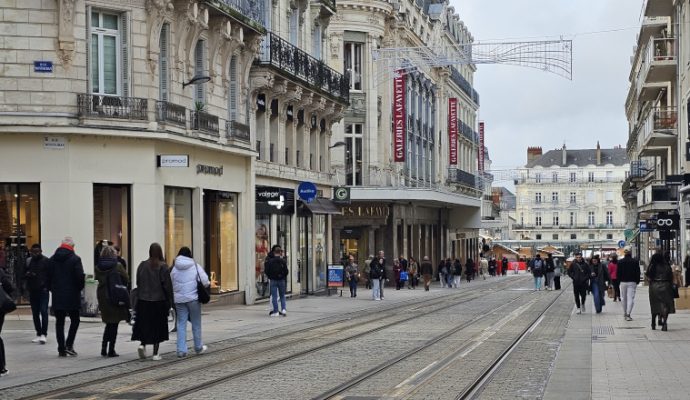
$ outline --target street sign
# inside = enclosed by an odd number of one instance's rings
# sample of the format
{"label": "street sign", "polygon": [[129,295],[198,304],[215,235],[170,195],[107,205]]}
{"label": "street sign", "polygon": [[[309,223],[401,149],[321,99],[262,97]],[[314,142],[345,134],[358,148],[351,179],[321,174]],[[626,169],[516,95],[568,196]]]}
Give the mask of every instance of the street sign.
{"label": "street sign", "polygon": [[315,184],[311,182],[305,182],[300,183],[298,187],[298,196],[307,203],[311,203],[315,199],[317,195],[317,188]]}
{"label": "street sign", "polygon": [[640,232],[651,232],[655,230],[655,225],[648,220],[643,220],[639,221],[639,226]]}
{"label": "street sign", "polygon": [[626,241],[625,240],[622,240],[618,241],[618,247],[620,248],[624,248],[626,244]]}

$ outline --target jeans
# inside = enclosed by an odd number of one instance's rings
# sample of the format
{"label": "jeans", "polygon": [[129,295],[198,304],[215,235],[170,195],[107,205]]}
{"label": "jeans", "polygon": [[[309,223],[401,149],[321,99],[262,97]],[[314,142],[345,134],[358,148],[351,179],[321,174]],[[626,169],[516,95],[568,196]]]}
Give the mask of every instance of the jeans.
{"label": "jeans", "polygon": [[386,281],[385,279],[380,279],[380,287],[379,285],[380,298],[383,299],[384,297],[384,288]]}
{"label": "jeans", "polygon": [[577,283],[573,282],[573,288],[575,300],[576,305],[578,309],[585,305],[587,289],[587,283]]}
{"label": "jeans", "polygon": [[453,278],[453,287],[459,288],[460,287],[460,283],[462,279],[462,276],[460,275],[454,275]]}
{"label": "jeans", "polygon": [[446,275],[447,283],[448,287],[451,288],[452,288],[453,280],[453,275],[449,273],[449,274]]}
{"label": "jeans", "polygon": [[372,284],[372,299],[375,300],[380,300],[381,295],[380,284],[380,280],[378,279],[373,279],[371,280]]}
{"label": "jeans", "polygon": [[351,278],[349,282],[349,286],[351,295],[351,297],[356,297],[357,293],[357,281],[355,278]]}
{"label": "jeans", "polygon": [[534,276],[535,291],[536,290],[540,290],[542,285],[542,281],[543,277],[541,276]]}
{"label": "jeans", "polygon": [[49,292],[44,289],[30,292],[30,302],[36,336],[47,336],[48,324],[48,314]]}
{"label": "jeans", "polygon": [[614,300],[617,299],[621,300],[620,281],[616,279],[614,279],[613,281],[612,279],[614,290]]}
{"label": "jeans", "polygon": [[[270,280],[270,290],[272,301],[273,312],[278,312],[282,310],[286,310],[286,300],[285,296],[286,290],[286,282],[284,278],[280,280]],[[282,308],[278,309],[278,298],[280,298],[281,307]]]}
{"label": "jeans", "polygon": [[[71,348],[73,347],[80,321],[79,310],[54,310],[56,321],[55,323],[56,327],[56,338],[58,345],[58,353],[64,353],[67,348]],[[68,333],[67,340],[65,341],[64,331],[65,319],[68,315],[70,319],[70,325]]]}
{"label": "jeans", "polygon": [[591,286],[592,296],[595,309],[596,313],[601,313],[603,305],[606,303],[603,297],[603,290],[597,282],[594,282]]}
{"label": "jeans", "polygon": [[621,298],[623,308],[625,315],[631,315],[634,304],[634,300],[636,292],[637,284],[636,282],[620,282]]}
{"label": "jeans", "polygon": [[201,334],[201,304],[196,300],[184,303],[175,303],[175,307],[177,314],[177,351],[178,355],[187,353],[186,334],[187,321],[190,320],[192,325],[192,331],[194,343],[194,348],[197,352],[201,350],[203,345]]}
{"label": "jeans", "polygon": [[555,272],[547,272],[546,276],[546,280],[545,287],[548,287],[549,289],[553,289],[553,281],[554,283]]}

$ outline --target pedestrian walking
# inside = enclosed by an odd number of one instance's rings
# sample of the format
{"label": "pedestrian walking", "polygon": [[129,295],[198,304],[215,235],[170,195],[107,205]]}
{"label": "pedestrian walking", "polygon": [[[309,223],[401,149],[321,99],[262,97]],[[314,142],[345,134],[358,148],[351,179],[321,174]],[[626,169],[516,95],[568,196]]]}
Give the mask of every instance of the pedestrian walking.
{"label": "pedestrian walking", "polygon": [[613,254],[608,264],[608,269],[614,291],[613,300],[615,302],[621,300],[620,295],[620,282],[618,278],[617,272],[618,268],[618,262],[617,255]]}
{"label": "pedestrian walking", "polygon": [[394,259],[394,264],[393,269],[394,279],[396,286],[396,290],[400,290],[401,288],[402,283],[401,278],[402,267],[400,262],[399,259]]}
{"label": "pedestrian walking", "polygon": [[438,276],[441,288],[444,288],[446,284],[446,276],[447,272],[446,265],[446,261],[442,258],[438,266]]}
{"label": "pedestrian walking", "polygon": [[[289,272],[287,262],[283,256],[283,251],[281,246],[276,244],[272,246],[271,251],[266,258],[264,267],[269,280],[270,291],[272,304],[272,311],[268,313],[270,317],[279,316],[286,317],[286,282]],[[280,300],[280,310],[278,307],[278,300]]]}
{"label": "pedestrian walking", "polygon": [[553,290],[555,274],[555,262],[553,256],[549,253],[544,261],[545,267],[545,290]]}
{"label": "pedestrian walking", "polygon": [[596,313],[602,313],[602,308],[605,304],[605,297],[606,289],[611,285],[611,279],[608,271],[608,267],[601,262],[599,255],[594,255],[591,260],[591,292]]}
{"label": "pedestrian walking", "polygon": [[446,261],[446,265],[445,265],[447,273],[446,274],[446,284],[448,288],[452,288],[453,286],[453,262],[451,258],[447,258]]}
{"label": "pedestrian walking", "polygon": [[575,253],[575,260],[573,260],[568,270],[568,274],[573,282],[573,291],[578,315],[586,311],[585,305],[586,299],[586,295],[591,275],[591,270],[589,264],[585,262],[580,252]]}
{"label": "pedestrian walking", "polygon": [[453,264],[453,287],[458,288],[460,287],[460,283],[462,279],[462,264],[460,260],[461,259],[456,258]]}
{"label": "pedestrian walking", "polygon": [[545,271],[545,262],[541,259],[541,255],[537,254],[534,260],[530,264],[530,270],[533,276],[534,280],[535,291],[541,291],[542,282]]}
{"label": "pedestrian walking", "polygon": [[[52,306],[55,316],[56,338],[58,345],[58,353],[59,357],[77,356],[74,345],[78,328],[80,323],[81,293],[85,284],[85,276],[81,259],[74,251],[75,244],[72,238],[67,236],[62,241],[60,246],[51,258],[48,270],[46,285],[52,295]],[[64,329],[66,316],[70,317],[70,324],[66,341]]]}
{"label": "pedestrian walking", "polygon": [[47,335],[49,319],[48,315],[49,293],[46,285],[48,270],[50,266],[50,260],[42,254],[42,249],[40,244],[33,244],[30,251],[31,255],[27,260],[26,265],[25,281],[29,292],[29,298],[33,319],[34,328],[36,333],[36,338],[32,339],[33,343],[45,344],[47,341]]}
{"label": "pedestrian walking", "polygon": [[425,291],[429,291],[429,287],[431,282],[431,280],[433,273],[433,267],[430,261],[428,256],[424,256],[423,261],[420,267],[420,273],[423,275]]}
{"label": "pedestrian walking", "polygon": [[364,274],[366,281],[366,286],[364,286],[368,289],[372,289],[372,283],[370,278],[371,264],[375,256],[371,255],[370,254],[367,260],[365,260]]}
{"label": "pedestrian walking", "polygon": [[504,256],[501,261],[501,272],[503,276],[507,276],[508,269],[509,265],[509,261],[508,261],[507,257]]}
{"label": "pedestrian walking", "polygon": [[670,264],[659,250],[651,257],[648,269],[645,274],[649,280],[649,298],[652,317],[651,326],[652,330],[656,330],[656,321],[657,317],[662,331],[667,331],[668,315],[675,313],[675,306],[673,288],[673,273]]}
{"label": "pedestrian walking", "polygon": [[472,279],[474,275],[475,264],[471,257],[468,257],[465,264],[465,273],[467,282],[469,283]]}
{"label": "pedestrian walking", "polygon": [[381,278],[383,271],[384,267],[379,263],[379,258],[374,258],[371,263],[370,268],[369,278],[372,283],[372,300],[379,301],[381,300],[381,288],[380,290],[381,282]]}
{"label": "pedestrian walking", "polygon": [[138,355],[141,360],[147,358],[146,345],[153,345],[153,350],[152,360],[157,361],[163,359],[159,354],[159,347],[161,342],[169,340],[168,325],[168,316],[173,303],[173,295],[172,284],[169,269],[165,261],[161,246],[157,243],[151,243],[149,250],[149,258],[138,265],[137,272],[137,300],[135,309],[136,315],[135,323],[132,330],[132,340],[141,342],[138,348]]}
{"label": "pedestrian walking", "polygon": [[554,276],[553,280],[554,286],[554,290],[560,290],[561,288],[561,281],[560,281],[562,273],[562,262],[560,258],[555,258],[554,261]]}
{"label": "pedestrian walking", "polygon": [[[5,293],[9,296],[13,295],[14,289],[11,280],[7,273],[5,271],[3,267],[0,267],[0,284]],[[6,362],[6,358],[4,342],[1,336],[0,337],[0,377],[7,375],[9,372],[7,368]],[[0,311],[0,335],[2,332],[2,328],[4,324],[5,316],[5,312]]]}
{"label": "pedestrian walking", "polygon": [[640,281],[640,264],[638,260],[632,257],[632,252],[630,247],[625,247],[624,252],[624,257],[618,261],[617,268],[617,277],[620,283],[621,298],[625,321],[632,321],[631,317],[637,286]]}
{"label": "pedestrian walking", "polygon": [[488,260],[484,257],[483,256],[480,258],[479,269],[479,274],[482,278],[484,280],[486,279],[485,274],[488,269]]}
{"label": "pedestrian walking", "polygon": [[417,284],[419,279],[419,267],[417,262],[414,257],[410,257],[409,262],[409,270],[408,289],[416,289]]}
{"label": "pedestrian walking", "polygon": [[210,286],[209,278],[205,271],[193,258],[191,250],[187,247],[181,247],[170,271],[173,290],[173,295],[177,317],[177,336],[176,345],[178,358],[182,358],[187,356],[188,349],[186,341],[186,335],[187,321],[191,322],[195,354],[202,354],[207,350],[207,346],[203,344],[202,335],[202,322],[201,304],[199,300],[198,281],[206,288]]}
{"label": "pedestrian walking", "polygon": [[380,295],[380,299],[384,301],[384,288],[385,284],[389,281],[386,269],[386,261],[383,250],[379,250],[377,261],[380,268],[380,278],[379,276],[380,284],[380,289],[379,287]]}
{"label": "pedestrian walking", "polygon": [[[119,322],[128,320],[130,316],[129,313],[129,294],[127,288],[130,281],[124,266],[118,261],[116,248],[109,246],[102,246],[98,262],[95,268],[95,278],[98,282],[97,291],[98,304],[102,321],[105,325],[102,339],[101,352],[101,356],[106,357],[118,357],[115,347]],[[127,301],[120,301],[115,291],[119,291],[122,295],[121,298]]]}
{"label": "pedestrian walking", "polygon": [[357,263],[355,261],[353,256],[349,255],[345,268],[345,272],[346,278],[348,282],[350,291],[350,297],[357,297],[357,287],[360,274]]}
{"label": "pedestrian walking", "polygon": [[683,265],[685,269],[685,287],[686,287],[690,286],[690,251],[689,249],[686,253],[686,257],[683,263]]}

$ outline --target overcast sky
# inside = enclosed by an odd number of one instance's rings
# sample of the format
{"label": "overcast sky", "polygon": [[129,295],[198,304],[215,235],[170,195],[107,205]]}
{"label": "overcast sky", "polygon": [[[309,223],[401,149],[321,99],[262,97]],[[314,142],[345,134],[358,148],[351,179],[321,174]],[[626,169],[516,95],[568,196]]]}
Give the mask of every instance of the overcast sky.
{"label": "overcast sky", "polygon": [[[563,146],[573,149],[595,148],[598,140],[603,148],[626,145],[628,129],[624,109],[629,82],[630,58],[639,28],[642,0],[450,0],[456,11],[469,28],[476,41],[508,38],[526,40],[550,39],[563,35],[567,39],[573,39],[573,80],[569,81],[557,75],[527,68],[499,65],[480,65],[475,76],[475,86],[481,97],[479,116],[486,124],[486,142],[493,164],[492,169],[520,166],[526,164],[526,150],[528,146],[542,146],[545,152]],[[611,30],[632,27],[611,33],[591,34],[585,33]],[[493,185],[504,185],[498,181]]]}

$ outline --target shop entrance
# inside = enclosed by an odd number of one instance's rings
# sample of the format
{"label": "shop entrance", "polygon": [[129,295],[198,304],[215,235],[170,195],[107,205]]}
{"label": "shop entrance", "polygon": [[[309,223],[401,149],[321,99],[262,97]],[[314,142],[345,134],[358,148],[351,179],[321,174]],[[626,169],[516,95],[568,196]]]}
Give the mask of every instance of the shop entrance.
{"label": "shop entrance", "polygon": [[314,284],[313,279],[310,279],[312,270],[310,267],[312,260],[310,256],[312,248],[310,240],[312,240],[311,235],[312,216],[303,216],[299,218],[298,228],[299,236],[299,253],[298,266],[299,264],[298,280],[301,288],[300,290],[302,294],[314,293]]}
{"label": "shop entrance", "polygon": [[[40,211],[39,184],[0,184],[0,267],[5,270],[16,289],[12,296],[21,304],[28,303],[28,293],[23,290],[23,277],[30,246],[34,243],[40,243]],[[44,249],[45,255],[50,258],[54,249]]]}
{"label": "shop entrance", "polygon": [[239,290],[237,252],[237,194],[221,191],[203,190],[204,202],[204,246],[206,266],[211,283],[211,291],[216,294]]}
{"label": "shop entrance", "polygon": [[132,269],[130,258],[130,185],[118,185],[94,184],[93,189],[94,229],[94,263],[97,263],[100,256],[100,251],[104,242],[112,246],[116,246],[120,251],[120,256],[126,263],[125,267],[129,276],[132,276]]}

